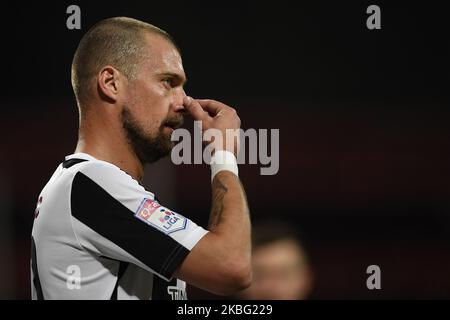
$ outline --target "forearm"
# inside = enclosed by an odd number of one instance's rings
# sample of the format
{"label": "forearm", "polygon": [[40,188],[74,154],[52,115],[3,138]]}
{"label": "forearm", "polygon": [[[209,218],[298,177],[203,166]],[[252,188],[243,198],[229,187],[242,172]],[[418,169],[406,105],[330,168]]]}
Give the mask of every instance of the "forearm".
{"label": "forearm", "polygon": [[[211,161],[211,173],[213,177],[212,186],[212,205],[209,226],[209,230],[193,248],[179,269],[175,272],[176,276],[196,286],[217,294],[228,295],[244,289],[250,285],[252,276],[251,259],[251,229],[248,205],[243,187],[237,175],[237,165],[233,150],[239,150],[239,141],[235,140],[234,149],[227,152],[227,149],[221,149],[226,143],[219,146],[214,146],[213,150],[220,150],[215,152]],[[196,100],[189,97],[185,97],[183,104],[195,120],[202,121],[203,130],[213,129],[222,133],[222,137],[226,137],[226,130],[238,130],[240,126],[240,120],[235,110],[224,104],[213,100]]]}
{"label": "forearm", "polygon": [[238,177],[232,173],[227,171],[220,171],[214,178],[212,184],[212,207],[210,215],[209,230],[216,235],[222,249],[226,250],[226,254],[242,262],[250,263],[251,253],[251,226],[248,205],[244,189]]}

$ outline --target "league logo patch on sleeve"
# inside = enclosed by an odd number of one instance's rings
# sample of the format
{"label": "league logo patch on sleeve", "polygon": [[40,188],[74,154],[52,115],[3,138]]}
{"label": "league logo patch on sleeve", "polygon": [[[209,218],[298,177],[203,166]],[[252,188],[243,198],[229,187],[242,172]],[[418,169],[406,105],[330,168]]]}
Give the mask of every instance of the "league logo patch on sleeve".
{"label": "league logo patch on sleeve", "polygon": [[161,206],[158,202],[152,199],[144,198],[135,215],[135,217],[152,226],[166,234],[168,234],[185,229],[187,223],[187,219],[181,215],[174,212],[165,207]]}

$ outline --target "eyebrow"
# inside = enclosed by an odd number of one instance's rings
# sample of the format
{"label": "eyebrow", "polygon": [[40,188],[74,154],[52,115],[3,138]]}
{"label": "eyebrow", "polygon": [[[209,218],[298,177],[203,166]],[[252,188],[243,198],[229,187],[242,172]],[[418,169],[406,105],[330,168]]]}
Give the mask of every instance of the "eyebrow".
{"label": "eyebrow", "polygon": [[181,82],[181,86],[182,85],[184,86],[188,80],[185,76],[181,76],[180,74],[172,72],[163,72],[158,75],[160,76],[165,76],[175,78]]}

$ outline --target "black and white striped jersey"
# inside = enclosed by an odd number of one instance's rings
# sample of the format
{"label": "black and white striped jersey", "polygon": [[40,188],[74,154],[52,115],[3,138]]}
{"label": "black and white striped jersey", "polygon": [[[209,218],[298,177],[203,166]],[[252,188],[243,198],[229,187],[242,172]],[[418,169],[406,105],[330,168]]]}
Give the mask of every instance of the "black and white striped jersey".
{"label": "black and white striped jersey", "polygon": [[156,200],[154,194],[145,190],[137,181],[113,164],[96,159],[88,154],[78,153],[66,157],[65,161],[59,166],[39,196],[32,233],[31,281],[32,299],[186,299],[185,283],[177,279],[172,279],[172,275],[195,245],[208,231],[204,229],[185,217],[165,207]]}

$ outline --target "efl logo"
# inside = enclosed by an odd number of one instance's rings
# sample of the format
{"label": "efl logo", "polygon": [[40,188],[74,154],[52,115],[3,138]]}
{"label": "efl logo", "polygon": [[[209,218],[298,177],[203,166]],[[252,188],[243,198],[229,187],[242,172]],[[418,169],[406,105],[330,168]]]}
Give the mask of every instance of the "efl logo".
{"label": "efl logo", "polygon": [[153,214],[155,210],[159,208],[161,206],[157,203],[159,202],[153,201],[154,200],[144,198],[144,199],[139,207],[137,215],[141,218],[145,220],[149,219],[152,214]]}
{"label": "efl logo", "polygon": [[174,225],[181,219],[175,215],[175,213],[164,208],[162,208],[159,210],[161,215],[159,219],[160,222],[163,223],[163,228],[165,228],[167,230],[171,229],[173,225]]}
{"label": "efl logo", "polygon": [[185,229],[187,223],[187,219],[181,215],[174,212],[162,206],[157,202],[151,199],[145,198],[142,202],[135,215],[139,219],[165,233],[168,234]]}

